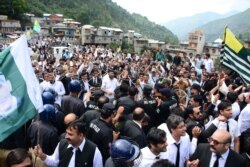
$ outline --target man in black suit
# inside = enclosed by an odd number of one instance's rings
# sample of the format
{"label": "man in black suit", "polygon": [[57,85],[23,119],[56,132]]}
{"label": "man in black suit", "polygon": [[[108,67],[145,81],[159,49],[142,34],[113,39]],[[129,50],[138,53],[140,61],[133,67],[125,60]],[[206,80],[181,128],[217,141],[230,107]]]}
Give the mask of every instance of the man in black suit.
{"label": "man in black suit", "polygon": [[127,120],[124,125],[122,129],[121,130],[121,134],[122,136],[126,136],[130,137],[133,141],[137,142],[137,143],[141,149],[147,145],[146,138],[146,137],[143,131],[142,127],[142,123],[145,117],[145,113],[143,109],[139,107],[137,107],[133,112],[133,120]]}
{"label": "man in black suit", "polygon": [[192,161],[188,161],[188,163],[198,159],[199,161],[198,167],[247,167],[245,159],[242,158],[239,154],[234,151],[230,149],[231,137],[230,133],[223,129],[220,129],[213,133],[213,134],[209,141],[209,144],[199,144],[195,152],[191,157],[190,160]]}
{"label": "man in black suit", "polygon": [[98,76],[99,74],[98,70],[96,69],[94,69],[92,73],[93,74],[91,78],[89,80],[89,85],[92,87],[96,88],[101,87],[102,83],[102,79]]}
{"label": "man in black suit", "polygon": [[193,107],[189,106],[191,107],[186,108],[186,113],[188,114],[188,118],[185,121],[186,126],[187,130],[186,131],[189,135],[190,136],[190,140],[192,140],[193,136],[193,134],[192,132],[195,127],[199,127],[201,131],[201,133],[198,138],[198,143],[207,143],[207,138],[209,138],[217,129],[217,127],[213,124],[211,124],[205,131],[205,127],[203,121],[201,121],[202,115],[201,110],[200,112],[200,107]]}

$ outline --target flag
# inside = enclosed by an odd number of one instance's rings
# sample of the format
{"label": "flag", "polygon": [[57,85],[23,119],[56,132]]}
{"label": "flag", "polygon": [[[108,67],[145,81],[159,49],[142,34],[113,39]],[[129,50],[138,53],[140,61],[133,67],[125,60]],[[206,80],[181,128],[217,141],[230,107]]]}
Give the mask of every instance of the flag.
{"label": "flag", "polygon": [[220,62],[227,67],[232,70],[233,70],[238,73],[246,84],[250,84],[250,57],[248,52],[240,42],[231,31],[227,28],[225,28],[223,44],[223,46],[221,50],[221,53]]}
{"label": "flag", "polygon": [[37,32],[38,33],[40,33],[41,28],[38,21],[36,19],[33,26],[33,30]]}
{"label": "flag", "polygon": [[5,49],[0,53],[0,141],[2,141],[14,132],[29,120],[33,118],[37,113],[37,111],[42,111],[43,104],[42,103],[41,94],[39,84],[32,67],[28,48],[26,36],[22,34],[22,36]]}

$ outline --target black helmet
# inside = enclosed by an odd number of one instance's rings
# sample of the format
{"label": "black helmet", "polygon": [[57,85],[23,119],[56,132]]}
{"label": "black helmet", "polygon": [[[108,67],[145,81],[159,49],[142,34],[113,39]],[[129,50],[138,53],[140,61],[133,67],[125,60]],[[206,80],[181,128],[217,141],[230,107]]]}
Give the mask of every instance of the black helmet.
{"label": "black helmet", "polygon": [[40,114],[40,120],[45,121],[53,122],[55,119],[56,115],[56,111],[54,106],[50,104],[46,104],[43,106],[43,110]]}
{"label": "black helmet", "polygon": [[52,93],[50,92],[43,92],[42,95],[42,100],[44,105],[47,104],[52,104],[53,105],[55,101],[55,99]]}
{"label": "black helmet", "polygon": [[133,161],[138,158],[140,154],[140,150],[138,146],[133,144],[130,142],[124,139],[117,139],[111,146],[111,157],[116,166],[124,166],[125,163],[131,161]]}
{"label": "black helmet", "polygon": [[71,80],[68,86],[69,91],[72,92],[77,93],[81,91],[81,86],[79,81],[77,80]]}

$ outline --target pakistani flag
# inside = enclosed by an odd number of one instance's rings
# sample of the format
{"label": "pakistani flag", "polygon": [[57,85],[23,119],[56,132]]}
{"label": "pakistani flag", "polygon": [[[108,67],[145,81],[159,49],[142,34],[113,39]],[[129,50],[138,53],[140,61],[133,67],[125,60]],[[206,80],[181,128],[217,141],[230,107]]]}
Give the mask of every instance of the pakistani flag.
{"label": "pakistani flag", "polygon": [[40,90],[38,81],[35,75],[32,67],[28,48],[27,43],[26,36],[22,35],[21,37],[0,53],[0,141],[2,141],[14,132],[29,120],[33,118],[37,113],[37,111],[42,111],[42,102]]}
{"label": "pakistani flag", "polygon": [[40,33],[41,28],[38,21],[36,19],[33,26],[33,30],[37,32],[38,33]]}
{"label": "pakistani flag", "polygon": [[220,62],[224,65],[232,70],[236,71],[241,77],[246,84],[250,84],[250,56],[248,52],[244,47],[234,35],[228,28],[225,28],[224,38],[223,45],[221,52]]}

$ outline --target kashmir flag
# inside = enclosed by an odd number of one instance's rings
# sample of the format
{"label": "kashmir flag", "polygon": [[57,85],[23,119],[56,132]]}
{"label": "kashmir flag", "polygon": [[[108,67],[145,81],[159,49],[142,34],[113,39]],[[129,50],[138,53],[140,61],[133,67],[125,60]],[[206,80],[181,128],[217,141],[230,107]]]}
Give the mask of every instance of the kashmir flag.
{"label": "kashmir flag", "polygon": [[238,73],[246,84],[250,84],[250,57],[248,52],[240,42],[231,31],[227,28],[225,28],[223,46],[221,52],[220,62],[224,65],[232,70],[233,70]]}
{"label": "kashmir flag", "polygon": [[32,67],[28,48],[26,36],[22,35],[21,37],[0,53],[0,141],[2,141],[14,132],[29,120],[33,118],[38,112],[36,111],[42,111],[43,104],[42,103],[41,94],[38,81],[35,75],[34,70]]}
{"label": "kashmir flag", "polygon": [[36,19],[33,26],[33,30],[37,32],[38,34],[39,32],[40,34],[41,28],[38,21]]}

